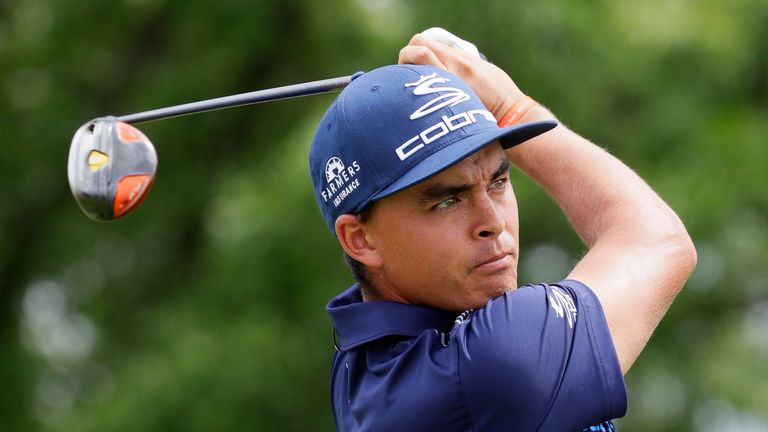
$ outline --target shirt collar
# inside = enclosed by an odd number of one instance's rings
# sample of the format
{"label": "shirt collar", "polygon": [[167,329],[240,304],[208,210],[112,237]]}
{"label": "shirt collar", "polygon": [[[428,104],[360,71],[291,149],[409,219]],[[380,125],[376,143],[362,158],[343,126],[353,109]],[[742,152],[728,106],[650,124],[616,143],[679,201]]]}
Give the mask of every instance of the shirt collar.
{"label": "shirt collar", "polygon": [[329,302],[326,309],[340,338],[338,348],[342,350],[348,350],[363,344],[386,336],[395,335],[413,337],[417,336],[426,330],[433,329],[440,331],[448,331],[452,326],[455,314],[424,306],[406,304],[390,301],[363,301],[359,285],[355,284]]}

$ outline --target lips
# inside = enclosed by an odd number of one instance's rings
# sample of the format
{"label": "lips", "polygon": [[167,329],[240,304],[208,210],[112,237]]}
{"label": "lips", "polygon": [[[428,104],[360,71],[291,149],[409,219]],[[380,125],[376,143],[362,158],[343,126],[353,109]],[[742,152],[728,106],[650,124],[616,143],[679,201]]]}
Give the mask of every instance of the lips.
{"label": "lips", "polygon": [[512,257],[512,251],[506,251],[486,258],[478,264],[475,268],[479,270],[486,271],[496,271],[505,269],[511,266],[513,262]]}
{"label": "lips", "polygon": [[492,263],[502,259],[511,254],[511,252],[506,252],[494,256],[488,259],[480,264],[481,265]]}

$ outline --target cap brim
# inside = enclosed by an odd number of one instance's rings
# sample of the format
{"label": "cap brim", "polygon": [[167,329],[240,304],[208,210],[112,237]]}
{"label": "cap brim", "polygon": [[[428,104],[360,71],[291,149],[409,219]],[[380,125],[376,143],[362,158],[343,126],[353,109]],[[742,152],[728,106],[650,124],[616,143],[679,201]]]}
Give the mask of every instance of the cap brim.
{"label": "cap brim", "polygon": [[557,122],[552,120],[522,124],[504,128],[495,129],[470,136],[452,144],[427,157],[384,189],[372,196],[371,201],[376,201],[429,178],[451,167],[477,151],[497,140],[501,142],[502,148],[507,149],[526,141],[552,129],[557,126]]}

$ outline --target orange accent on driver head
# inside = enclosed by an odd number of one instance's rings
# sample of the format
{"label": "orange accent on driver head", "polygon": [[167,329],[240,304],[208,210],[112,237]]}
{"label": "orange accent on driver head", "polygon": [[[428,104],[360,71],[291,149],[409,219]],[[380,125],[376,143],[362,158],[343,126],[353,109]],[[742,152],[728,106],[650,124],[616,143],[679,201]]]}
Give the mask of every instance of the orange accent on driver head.
{"label": "orange accent on driver head", "polygon": [[117,185],[114,201],[114,218],[118,218],[127,213],[139,204],[145,197],[151,188],[154,178],[152,175],[130,175],[120,179]]}
{"label": "orange accent on driver head", "polygon": [[117,127],[118,137],[121,141],[128,142],[140,142],[146,140],[146,138],[139,130],[132,126],[124,122],[117,121],[116,125]]}

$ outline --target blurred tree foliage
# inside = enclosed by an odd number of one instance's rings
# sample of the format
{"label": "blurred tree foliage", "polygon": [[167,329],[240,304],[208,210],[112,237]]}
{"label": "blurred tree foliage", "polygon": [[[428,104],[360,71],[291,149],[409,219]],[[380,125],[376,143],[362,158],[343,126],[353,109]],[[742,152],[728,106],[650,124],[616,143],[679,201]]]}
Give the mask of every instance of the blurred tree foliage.
{"label": "blurred tree foliage", "polygon": [[[333,96],[327,95],[217,112],[141,126],[156,144],[161,162],[156,186],[141,209],[120,222],[101,224],[86,220],[69,194],[65,168],[69,139],[80,124],[99,115],[125,113],[255,89],[349,74],[396,61],[397,51],[414,32],[438,24],[476,43],[487,56],[510,73],[524,90],[552,109],[568,125],[607,148],[637,170],[682,215],[698,246],[699,267],[627,378],[631,403],[622,430],[686,431],[768,430],[768,290],[768,173],[768,3],[762,0],[625,2],[544,0],[525,3],[498,0],[485,2],[376,0],[277,1],[127,0],[107,3],[90,0],[7,0],[0,3],[0,379],[0,431],[121,431],[332,430],[327,381],[333,343],[324,303],[351,282],[336,245],[316,209],[307,172],[307,149],[314,127]],[[515,173],[522,229],[521,283],[561,278],[584,249],[550,200],[527,179]]]}

